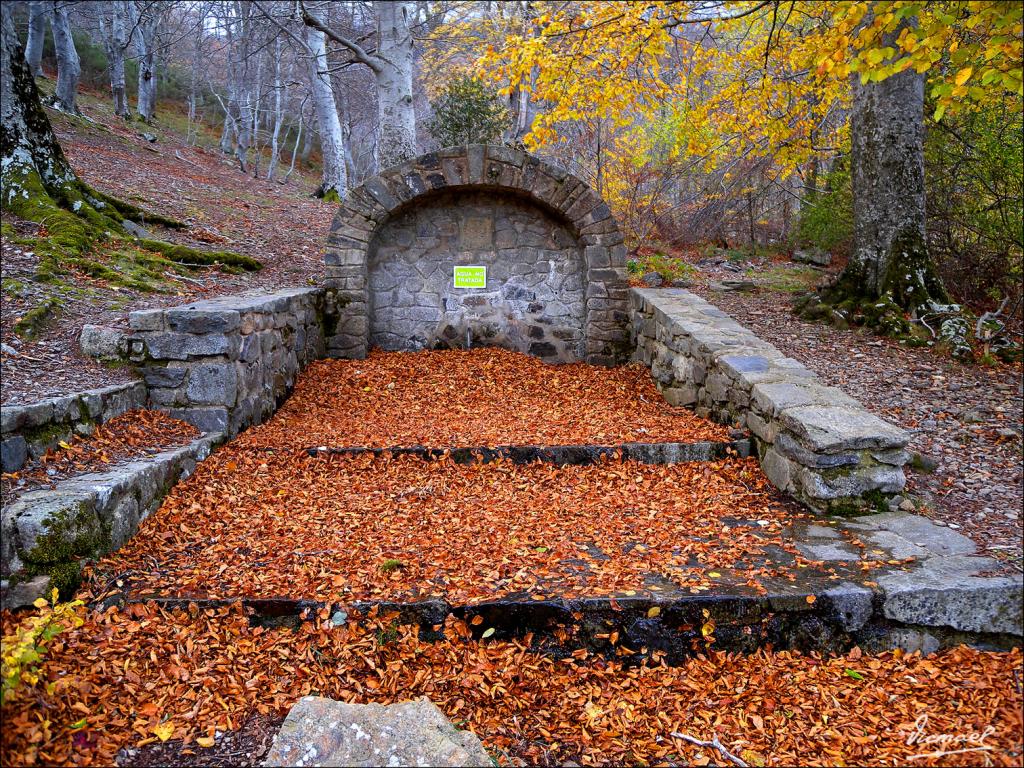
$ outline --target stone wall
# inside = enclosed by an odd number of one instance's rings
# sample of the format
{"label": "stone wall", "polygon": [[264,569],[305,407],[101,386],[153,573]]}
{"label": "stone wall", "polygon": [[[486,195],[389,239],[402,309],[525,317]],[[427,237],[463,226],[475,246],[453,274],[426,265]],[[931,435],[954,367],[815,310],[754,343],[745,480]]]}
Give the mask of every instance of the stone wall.
{"label": "stone wall", "polygon": [[129,358],[140,366],[152,405],[205,431],[235,433],[270,416],[294,384],[297,374],[310,362],[324,355],[325,326],[332,323],[324,312],[322,288],[300,288],[270,294],[227,296],[177,307],[132,312],[128,318],[132,332],[127,341]]}
{"label": "stone wall", "polygon": [[[525,201],[481,192],[439,194],[393,217],[377,230],[369,247],[370,345],[389,350],[447,348],[463,348],[471,344],[497,345],[533,354],[553,362],[567,362],[584,358],[584,259],[575,238],[563,223]],[[487,287],[479,289],[456,289],[453,284],[454,265],[485,265]]]}
{"label": "stone wall", "polygon": [[[628,300],[623,239],[607,206],[583,181],[528,154],[505,147],[473,145],[436,151],[385,171],[348,192],[333,223],[326,253],[326,302],[340,320],[326,341],[329,356],[363,358],[373,342],[396,348],[415,348],[433,344],[448,346],[459,343],[467,330],[481,343],[500,343],[527,351],[538,341],[534,352],[553,360],[581,357],[595,364],[611,364],[628,358]],[[496,275],[484,291],[476,294],[453,289],[451,264],[489,264]],[[428,297],[405,296],[397,280],[424,281]],[[411,264],[417,256],[427,257],[430,269],[425,276]],[[398,321],[397,333],[389,329],[390,321]],[[436,220],[447,235],[429,225]],[[582,334],[576,331],[580,312]]]}
{"label": "stone wall", "polygon": [[872,414],[841,390],[823,385],[810,370],[760,339],[711,304],[683,289],[633,289],[631,295],[636,358],[646,363],[668,403],[693,407],[699,413],[721,422],[749,429],[758,440],[758,453],[763,470],[772,482],[815,510],[837,513],[850,512],[903,489],[905,482],[903,467],[910,455],[904,450],[910,435]]}
{"label": "stone wall", "polygon": [[131,382],[48,399],[31,404],[0,406],[0,464],[3,472],[17,472],[31,459],[38,459],[49,449],[56,447],[60,441],[67,440],[74,434],[90,434],[96,425],[132,409],[145,407],[147,399],[146,386],[141,382]]}
{"label": "stone wall", "polygon": [[59,588],[65,599],[77,588],[83,558],[95,558],[123,546],[136,532],[141,521],[155,511],[171,488],[192,473],[197,463],[207,457],[223,434],[201,436],[188,445],[119,465],[104,473],[87,474],[56,482],[54,486],[26,492],[4,507],[0,523],[0,603],[5,610],[30,604],[38,597],[49,594],[51,586]]}

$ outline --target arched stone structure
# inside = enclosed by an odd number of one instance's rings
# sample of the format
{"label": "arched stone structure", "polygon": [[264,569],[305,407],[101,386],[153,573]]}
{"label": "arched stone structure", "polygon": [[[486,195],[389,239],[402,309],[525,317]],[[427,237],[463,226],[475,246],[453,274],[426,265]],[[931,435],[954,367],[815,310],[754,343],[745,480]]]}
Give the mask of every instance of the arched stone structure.
{"label": "arched stone structure", "polygon": [[[436,151],[389,169],[348,192],[332,224],[325,258],[327,299],[339,321],[328,333],[327,352],[332,357],[364,358],[370,346],[403,349],[465,346],[466,342],[507,346],[560,362],[578,359],[611,365],[629,357],[628,304],[624,241],[606,204],[583,181],[535,157],[507,147],[472,145]],[[456,265],[487,265],[486,289],[454,289],[452,267]]]}

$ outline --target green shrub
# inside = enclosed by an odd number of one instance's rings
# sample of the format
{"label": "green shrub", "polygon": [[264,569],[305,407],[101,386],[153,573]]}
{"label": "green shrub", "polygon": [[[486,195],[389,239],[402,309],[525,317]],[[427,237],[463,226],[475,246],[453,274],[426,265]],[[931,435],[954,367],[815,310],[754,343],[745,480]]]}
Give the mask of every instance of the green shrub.
{"label": "green shrub", "polygon": [[670,256],[660,251],[651,254],[641,255],[627,262],[627,271],[636,276],[641,276],[650,272],[658,272],[667,283],[676,280],[692,280],[699,271],[696,267],[683,259]]}
{"label": "green shrub", "polygon": [[853,211],[850,173],[838,163],[823,179],[823,189],[810,192],[802,203],[794,241],[796,247],[816,247],[830,253],[849,253],[853,235]]}
{"label": "green shrub", "polygon": [[510,123],[509,111],[501,101],[498,93],[472,77],[461,75],[448,84],[437,99],[431,102],[433,116],[427,126],[440,147],[457,146],[479,143],[493,143],[499,140]]}

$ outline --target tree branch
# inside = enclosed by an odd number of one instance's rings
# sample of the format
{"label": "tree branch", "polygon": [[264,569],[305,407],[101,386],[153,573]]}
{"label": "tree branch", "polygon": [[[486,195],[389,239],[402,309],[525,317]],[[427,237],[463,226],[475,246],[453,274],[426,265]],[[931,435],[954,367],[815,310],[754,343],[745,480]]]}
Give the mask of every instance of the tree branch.
{"label": "tree branch", "polygon": [[356,42],[337,34],[319,19],[307,10],[304,3],[300,1],[300,6],[303,22],[307,25],[324,33],[328,38],[345,47],[355,56],[356,60],[370,68],[373,72],[378,73],[383,69],[377,57],[369,54]]}
{"label": "tree branch", "polygon": [[716,749],[723,757],[741,768],[748,768],[748,764],[741,759],[731,754],[718,739],[717,734],[714,734],[711,741],[702,741],[683,733],[678,732],[674,732],[670,734],[673,738],[678,738],[700,747]]}

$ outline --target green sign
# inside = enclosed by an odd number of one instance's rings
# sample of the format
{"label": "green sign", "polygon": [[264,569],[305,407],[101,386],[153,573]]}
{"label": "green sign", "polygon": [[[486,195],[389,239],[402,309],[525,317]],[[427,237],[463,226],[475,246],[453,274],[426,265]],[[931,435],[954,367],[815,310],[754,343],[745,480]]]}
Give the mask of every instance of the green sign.
{"label": "green sign", "polygon": [[486,266],[454,266],[454,288],[486,288]]}

